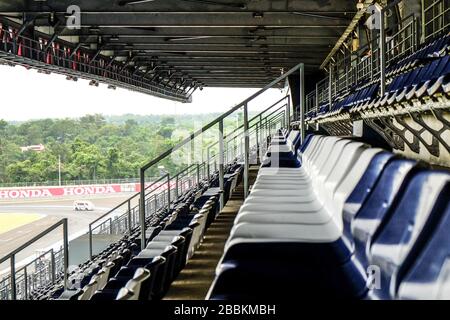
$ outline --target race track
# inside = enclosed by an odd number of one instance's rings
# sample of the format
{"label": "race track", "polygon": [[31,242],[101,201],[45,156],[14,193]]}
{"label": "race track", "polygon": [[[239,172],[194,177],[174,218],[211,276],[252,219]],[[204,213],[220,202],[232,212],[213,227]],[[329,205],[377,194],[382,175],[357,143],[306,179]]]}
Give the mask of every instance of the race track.
{"label": "race track", "polygon": [[[96,219],[133,195],[133,193],[123,193],[118,195],[89,196],[82,199],[91,201],[95,206],[95,210],[88,212],[73,211],[73,207],[74,197],[47,199],[0,201],[0,213],[7,215],[28,215],[33,216],[40,215],[44,215],[44,217],[0,234],[0,257],[3,257],[58,221],[63,218],[68,218],[69,241],[87,232],[89,224]],[[31,246],[20,252],[16,258],[17,264],[20,265],[20,261],[36,255],[36,252],[49,247],[62,240],[62,227],[36,242]],[[9,268],[9,263],[3,263],[0,267],[0,271]],[[4,225],[5,230],[11,229]],[[133,204],[137,205],[137,199]]]}

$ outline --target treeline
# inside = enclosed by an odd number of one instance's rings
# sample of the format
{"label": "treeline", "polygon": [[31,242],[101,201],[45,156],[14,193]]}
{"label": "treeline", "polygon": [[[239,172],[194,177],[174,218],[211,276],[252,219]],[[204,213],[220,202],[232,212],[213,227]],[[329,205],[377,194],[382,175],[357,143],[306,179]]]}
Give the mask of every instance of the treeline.
{"label": "treeline", "polygon": [[[110,116],[106,117],[100,114],[84,116],[78,119],[52,119],[34,120],[21,123],[9,123],[0,119],[0,183],[33,182],[40,182],[57,180],[59,172],[59,157],[61,161],[61,172],[63,180],[114,179],[137,177],[141,166],[186,137],[189,133],[215,118],[216,114],[200,115],[187,115],[174,117],[162,116],[140,116],[136,115]],[[161,163],[167,171],[174,173],[185,164],[169,158]],[[28,151],[22,152],[21,147],[43,144],[46,149],[42,152]],[[236,117],[236,121],[230,120],[225,124],[227,128],[235,127],[239,122],[240,117]],[[210,133],[202,143],[209,143],[215,134]],[[149,175],[160,175],[159,171],[155,168]]]}

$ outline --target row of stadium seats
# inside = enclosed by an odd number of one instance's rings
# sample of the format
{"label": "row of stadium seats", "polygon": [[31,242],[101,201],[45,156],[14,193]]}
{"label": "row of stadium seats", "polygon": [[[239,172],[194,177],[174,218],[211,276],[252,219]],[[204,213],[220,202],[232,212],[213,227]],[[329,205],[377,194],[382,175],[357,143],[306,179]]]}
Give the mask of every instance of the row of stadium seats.
{"label": "row of stadium seats", "polygon": [[446,35],[437,39],[424,43],[419,50],[404,58],[398,61],[394,61],[387,69],[387,80],[389,84],[386,89],[386,94],[382,97],[379,96],[379,81],[362,83],[358,86],[348,91],[337,94],[337,98],[330,109],[329,103],[325,103],[319,106],[319,110],[310,110],[306,115],[306,120],[316,120],[345,113],[366,112],[383,107],[390,107],[414,100],[428,98],[440,93],[447,96],[450,92],[450,64],[449,60],[450,48],[450,35]]}
{"label": "row of stadium seats", "polygon": [[[450,299],[450,282],[447,276],[449,271],[447,258],[450,252],[450,236],[448,232],[450,221],[450,173],[431,169],[423,163],[407,159],[353,140],[326,136],[307,136],[296,157],[295,152],[284,152],[286,143],[293,148],[296,134],[283,131],[271,141],[282,151],[270,153],[272,167],[261,167],[250,194],[238,213],[221,261],[216,269],[216,278],[208,294],[209,299],[295,299],[302,298],[401,299]],[[292,162],[291,167],[272,165],[278,162],[274,157],[280,157]]]}
{"label": "row of stadium seats", "polygon": [[[83,277],[82,289],[63,292],[59,299],[84,300],[138,300],[161,299],[169,289],[171,284],[183,268],[199,246],[207,229],[219,212],[220,189],[214,186],[218,183],[216,174],[209,183],[198,190],[192,189],[191,196],[174,204],[173,208],[158,224],[147,227],[146,234],[147,241],[145,249],[141,251],[140,234],[138,229],[134,234],[103,254],[95,261],[96,268],[91,269],[89,274]],[[224,194],[224,200],[227,201],[237,183],[238,179],[242,179],[242,165],[235,164],[226,168]],[[90,264],[94,264],[91,260]]]}

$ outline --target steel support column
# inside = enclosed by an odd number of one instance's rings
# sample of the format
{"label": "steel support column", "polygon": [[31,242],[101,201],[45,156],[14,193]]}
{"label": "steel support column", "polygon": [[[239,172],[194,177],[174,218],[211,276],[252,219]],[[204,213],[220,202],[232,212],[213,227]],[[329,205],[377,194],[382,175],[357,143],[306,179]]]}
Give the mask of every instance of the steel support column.
{"label": "steel support column", "polygon": [[301,139],[302,143],[304,142],[305,138],[306,131],[305,124],[305,112],[306,108],[305,89],[305,69],[304,64],[301,64],[299,69],[300,71],[300,113],[301,133]]}
{"label": "steel support column", "polygon": [[68,219],[64,217],[63,222],[63,242],[64,262],[64,289],[67,290],[68,288],[68,278],[69,258],[69,250],[68,229]]}
{"label": "steel support column", "polygon": [[249,190],[249,136],[248,132],[249,128],[248,117],[248,106],[247,102],[244,106],[244,199],[247,198]]}
{"label": "steel support column", "polygon": [[219,123],[219,186],[221,191],[220,198],[220,209],[222,210],[224,206],[224,124],[222,119]]}
{"label": "steel support column", "polygon": [[386,41],[385,18],[385,11],[382,9],[379,10],[380,36],[380,41],[379,45],[380,49],[379,51],[380,57],[379,56],[380,62],[380,93],[382,97],[385,95],[386,73]]}
{"label": "steel support column", "polygon": [[[140,218],[141,240],[141,248],[143,251],[146,247],[146,240],[145,213],[145,172],[142,168],[140,171],[140,201],[139,199],[140,208],[139,212]],[[156,206],[156,200],[155,202],[155,208]]]}

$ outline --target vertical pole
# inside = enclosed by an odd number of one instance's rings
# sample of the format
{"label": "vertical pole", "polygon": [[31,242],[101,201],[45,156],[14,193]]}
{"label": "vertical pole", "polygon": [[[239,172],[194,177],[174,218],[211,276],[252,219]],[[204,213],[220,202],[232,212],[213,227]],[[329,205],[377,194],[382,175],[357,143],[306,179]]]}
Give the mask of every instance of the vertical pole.
{"label": "vertical pole", "polygon": [[423,43],[426,39],[426,34],[425,17],[425,1],[423,0],[421,2],[422,15],[421,18],[421,33],[422,31],[421,37]]}
{"label": "vertical pole", "polygon": [[59,155],[58,158],[58,172],[59,182],[59,186],[63,185],[62,184],[61,173],[61,155]]}
{"label": "vertical pole", "polygon": [[259,157],[260,143],[260,137],[259,122],[255,124],[256,128],[256,158],[257,164],[258,162]]}
{"label": "vertical pole", "polygon": [[268,123],[268,119],[266,116],[265,121],[265,137],[266,141],[265,145],[267,150],[267,144],[268,146],[267,140],[270,134],[270,127],[267,125],[269,125]]}
{"label": "vertical pole", "polygon": [[141,239],[141,249],[144,250],[146,246],[146,240],[145,215],[145,172],[142,168],[140,171],[140,212],[139,210],[140,218]]}
{"label": "vertical pole", "polygon": [[379,10],[380,28],[380,42],[379,46],[380,50],[380,89],[381,96],[385,96],[386,71],[386,41],[385,20],[385,11],[382,9]]}
{"label": "vertical pole", "polygon": [[201,180],[200,173],[200,164],[197,163],[197,183],[199,187],[200,183],[200,178]]}
{"label": "vertical pole", "polygon": [[11,298],[12,300],[16,300],[16,284],[15,259],[15,255],[12,255],[10,259],[10,263],[11,279]]}
{"label": "vertical pole", "polygon": [[316,102],[315,106],[316,112],[317,113],[319,109],[319,83],[316,83]]}
{"label": "vertical pole", "polygon": [[[24,299],[27,300],[28,300],[28,278],[27,267],[25,267],[24,270],[24,288],[25,292]],[[53,283],[55,282],[53,278]]]}
{"label": "vertical pole", "polygon": [[210,149],[208,146],[207,151],[207,170],[208,180],[209,180],[211,176],[210,167]]}
{"label": "vertical pole", "polygon": [[290,98],[288,95],[287,99],[286,110],[286,126],[288,130],[290,127],[290,122],[291,118],[290,109],[291,108],[290,103]]}
{"label": "vertical pole", "polygon": [[92,260],[93,256],[93,241],[92,228],[92,224],[89,224],[89,252],[90,260]]}
{"label": "vertical pole", "polygon": [[68,278],[69,258],[69,250],[68,245],[69,247],[68,234],[68,219],[64,217],[63,222],[63,240],[64,260],[64,287],[66,291],[68,287]]}
{"label": "vertical pole", "polygon": [[170,209],[170,205],[171,201],[170,192],[170,176],[171,175],[167,174],[167,209],[169,213]]}
{"label": "vertical pole", "polygon": [[195,141],[194,143],[195,138],[194,137],[191,141],[191,150],[190,154],[191,152],[190,162],[189,164],[191,165],[195,163]]}
{"label": "vertical pole", "polygon": [[301,64],[300,69],[300,113],[301,133],[301,139],[302,143],[304,142],[305,138],[306,131],[305,124],[305,102],[306,104],[305,97],[305,73],[304,64]]}
{"label": "vertical pole", "polygon": [[131,208],[131,202],[132,201],[128,200],[128,229],[129,235],[131,235],[132,231],[132,225]]}
{"label": "vertical pole", "polygon": [[[334,64],[330,63],[329,68],[329,106],[328,110],[331,110],[332,106],[332,97],[333,97],[332,93],[333,75],[333,65]],[[302,86],[302,84],[299,85]]]}
{"label": "vertical pole", "polygon": [[249,189],[249,139],[248,132],[249,128],[248,117],[248,106],[247,102],[244,106],[244,199],[247,198]]}
{"label": "vertical pole", "polygon": [[224,206],[224,153],[224,127],[223,118],[219,123],[219,185],[221,193],[220,194],[220,209],[222,210]]}
{"label": "vertical pole", "polygon": [[177,174],[176,179],[175,195],[176,199],[178,200],[179,196],[179,174]]}
{"label": "vertical pole", "polygon": [[[52,248],[50,252],[51,254],[51,264],[52,272],[51,274],[52,278],[52,283],[55,283],[56,279],[56,272],[55,255],[53,250]],[[26,271],[26,268],[25,269]]]}

